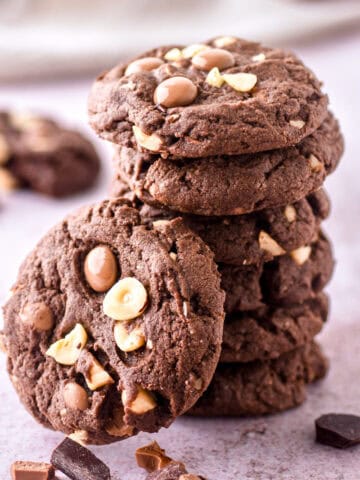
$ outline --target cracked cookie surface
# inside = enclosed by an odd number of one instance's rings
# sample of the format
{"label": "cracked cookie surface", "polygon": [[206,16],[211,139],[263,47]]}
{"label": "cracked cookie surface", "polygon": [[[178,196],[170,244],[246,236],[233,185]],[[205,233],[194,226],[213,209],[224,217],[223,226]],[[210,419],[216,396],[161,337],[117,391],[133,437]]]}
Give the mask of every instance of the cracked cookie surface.
{"label": "cracked cookie surface", "polygon": [[313,342],[283,355],[276,359],[263,362],[255,362],[248,364],[239,364],[219,365],[210,386],[203,396],[187,414],[193,415],[206,416],[243,416],[269,414],[289,409],[301,404],[306,399],[306,384],[310,383],[325,376],[329,365],[318,344]]}
{"label": "cracked cookie surface", "polygon": [[131,148],[115,148],[114,169],[118,175],[143,202],[159,207],[163,206],[176,211],[208,216],[240,215],[268,208],[272,208],[296,202],[321,187],[327,175],[335,169],[343,151],[343,140],[337,121],[330,113],[318,130],[297,145],[284,149],[231,157],[221,156],[189,160],[169,161],[148,153],[143,153]]}
{"label": "cracked cookie surface", "polygon": [[[321,84],[314,75],[294,54],[266,47],[261,44],[231,37],[233,41],[223,42],[220,37],[199,45],[184,46],[168,46],[148,51],[129,64],[120,65],[101,75],[94,84],[89,99],[89,113],[91,125],[102,138],[127,147],[145,147],[175,158],[196,158],[214,155],[234,155],[269,150],[296,144],[319,127],[326,115],[327,97],[321,91]],[[220,83],[216,85],[208,78],[214,68]],[[183,81],[176,85],[178,90],[174,91],[174,82],[167,79],[185,78],[189,86]],[[133,133],[134,125],[141,133],[142,139],[136,138]],[[150,135],[150,143],[146,140]]]}
{"label": "cracked cookie surface", "polygon": [[122,200],[112,200],[82,208],[52,229],[39,243],[22,265],[10,299],[4,308],[5,330],[4,344],[8,355],[8,370],[14,386],[21,400],[34,417],[45,426],[71,434],[83,442],[102,444],[119,440],[142,430],[153,432],[166,425],[196,402],[209,383],[219,358],[222,338],[224,295],[220,288],[220,279],[210,249],[178,218],[157,229],[142,225],[138,211]]}

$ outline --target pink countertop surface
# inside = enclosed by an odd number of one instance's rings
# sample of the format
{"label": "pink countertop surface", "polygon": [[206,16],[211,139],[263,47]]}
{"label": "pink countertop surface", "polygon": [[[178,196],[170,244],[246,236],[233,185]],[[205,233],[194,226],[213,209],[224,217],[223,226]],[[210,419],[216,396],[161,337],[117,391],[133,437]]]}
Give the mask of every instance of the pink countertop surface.
{"label": "pink countertop surface", "polygon": [[[360,447],[342,451],[314,444],[314,419],[321,414],[332,411],[360,414],[360,187],[360,68],[359,64],[360,34],[344,37],[334,36],[331,40],[295,45],[297,51],[325,82],[325,89],[330,95],[331,107],[339,118],[346,138],[346,153],[338,170],[327,182],[326,187],[332,198],[332,215],[324,228],[333,241],[337,262],[335,275],[328,289],[332,299],[331,316],[320,338],[331,363],[330,373],[324,381],[310,387],[307,402],[299,408],[285,413],[264,418],[248,419],[178,419],[173,426],[154,435],[142,434],[123,442],[106,447],[93,447],[93,451],[109,464],[116,479],[135,480],[144,478],[143,473],[135,466],[134,449],[155,438],[167,450],[169,455],[186,463],[189,469],[212,480],[302,480],[356,480],[360,478]],[[51,225],[76,206],[105,197],[110,176],[108,146],[97,141],[104,158],[104,171],[97,187],[87,194],[62,201],[54,201],[29,193],[20,192],[0,199],[0,303],[4,302],[22,259]],[[6,375],[4,355],[0,355],[0,479],[10,479],[9,466],[15,459],[48,460],[52,451],[63,435],[43,429],[22,408]],[[0,85],[0,107],[14,107],[22,110],[34,108],[54,115],[71,125],[84,129],[91,135],[86,125],[86,97],[92,79],[87,78],[49,83]]]}

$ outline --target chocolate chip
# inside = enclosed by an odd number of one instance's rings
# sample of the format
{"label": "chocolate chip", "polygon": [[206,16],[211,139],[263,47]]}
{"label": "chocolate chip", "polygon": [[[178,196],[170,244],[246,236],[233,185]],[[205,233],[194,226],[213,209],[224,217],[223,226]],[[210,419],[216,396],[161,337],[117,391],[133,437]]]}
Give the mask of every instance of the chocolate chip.
{"label": "chocolate chip", "polygon": [[110,471],[106,465],[86,448],[68,438],[66,438],[52,453],[51,461],[52,465],[73,480],[111,480]]}
{"label": "chocolate chip", "polygon": [[11,469],[11,474],[12,480],[50,480],[54,478],[54,469],[51,464],[44,463],[25,461],[17,461],[12,464]]}
{"label": "chocolate chip", "polygon": [[104,245],[100,245],[91,250],[87,255],[85,260],[84,269],[85,277],[91,288],[97,292],[104,292],[110,289],[116,281],[117,273],[117,265],[115,257],[110,248]]}
{"label": "chocolate chip", "polygon": [[217,48],[207,49],[202,51],[193,57],[192,62],[193,66],[201,70],[209,71],[213,68],[216,67],[222,70],[231,67],[235,64],[235,60],[232,53],[226,50]]}
{"label": "chocolate chip", "polygon": [[315,420],[316,432],[316,440],[317,442],[338,448],[346,448],[360,443],[360,417],[358,416],[347,414],[339,414],[330,413],[322,416]]}
{"label": "chocolate chip", "polygon": [[188,78],[179,76],[175,76],[167,79],[160,83],[156,89],[154,95],[154,102],[161,105],[166,108],[190,105],[195,99],[198,92],[196,85]]}

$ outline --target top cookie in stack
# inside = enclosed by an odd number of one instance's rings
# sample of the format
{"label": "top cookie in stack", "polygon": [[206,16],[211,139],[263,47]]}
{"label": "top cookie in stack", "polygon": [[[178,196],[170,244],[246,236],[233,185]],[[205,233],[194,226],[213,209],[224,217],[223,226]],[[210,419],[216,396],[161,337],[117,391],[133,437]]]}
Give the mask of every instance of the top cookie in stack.
{"label": "top cookie in stack", "polygon": [[232,37],[220,37],[203,44],[191,45],[187,47],[162,47],[148,52],[130,64],[118,66],[98,78],[91,92],[89,104],[90,122],[100,136],[117,144],[118,173],[136,193],[139,198],[149,204],[168,207],[176,211],[204,215],[236,215],[295,202],[321,186],[327,174],[334,170],[342,152],[342,141],[337,122],[327,110],[327,97],[321,91],[321,85],[312,72],[293,54]]}

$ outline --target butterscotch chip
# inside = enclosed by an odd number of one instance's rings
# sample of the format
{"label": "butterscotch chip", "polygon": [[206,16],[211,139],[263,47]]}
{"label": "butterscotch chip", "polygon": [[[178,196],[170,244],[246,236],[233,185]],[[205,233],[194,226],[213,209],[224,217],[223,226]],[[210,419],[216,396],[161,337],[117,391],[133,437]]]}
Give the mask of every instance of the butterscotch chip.
{"label": "butterscotch chip", "polygon": [[219,67],[213,67],[209,72],[206,78],[206,82],[210,85],[214,87],[219,88],[223,85],[224,81],[224,80],[218,68]]}
{"label": "butterscotch chip", "polygon": [[139,467],[144,469],[150,473],[159,470],[163,468],[173,460],[165,455],[165,451],[155,441],[147,445],[137,449],[135,453],[136,460]]}
{"label": "butterscotch chip", "polygon": [[191,474],[182,474],[179,478],[178,480],[202,480],[197,475]]}
{"label": "butterscotch chip", "polygon": [[305,122],[303,120],[299,119],[300,120],[290,120],[290,125],[298,129],[302,129],[305,125]]}
{"label": "butterscotch chip", "polygon": [[6,139],[3,135],[0,134],[0,165],[2,165],[6,164],[9,159],[10,155],[10,149],[8,143]]}
{"label": "butterscotch chip", "polygon": [[21,461],[17,461],[12,464],[11,469],[11,476],[12,480],[50,480],[54,479],[55,471],[52,465],[42,462]]}
{"label": "butterscotch chip", "polygon": [[282,255],[286,253],[284,249],[267,233],[265,231],[261,231],[259,235],[259,244],[260,248],[266,251],[267,251],[274,256],[277,256]]}
{"label": "butterscotch chip", "polygon": [[83,326],[78,323],[64,338],[57,341],[50,346],[46,353],[46,355],[53,357],[57,362],[63,365],[74,365],[78,359],[80,355],[81,351],[84,347],[87,341],[88,337],[86,332]]}
{"label": "butterscotch chip", "polygon": [[117,282],[106,295],[104,299],[103,306],[104,313],[115,320],[122,321],[131,320],[141,315],[146,308],[148,299],[147,291],[140,281],[133,277],[126,277]]}
{"label": "butterscotch chip", "polygon": [[0,191],[9,192],[15,190],[18,186],[18,182],[15,176],[10,173],[7,169],[3,168],[0,167]]}
{"label": "butterscotch chip", "polygon": [[87,409],[89,405],[88,396],[84,388],[78,384],[74,382],[69,382],[64,386],[63,391],[63,395],[64,401],[67,407],[73,410],[78,410],[83,411]]}
{"label": "butterscotch chip", "polygon": [[100,246],[97,246],[88,253],[85,260],[84,269],[85,277],[92,289],[98,292],[104,292],[111,288],[116,281],[117,273],[117,265],[115,257],[110,248],[104,245]]}
{"label": "butterscotch chip", "polygon": [[53,315],[49,307],[45,303],[41,302],[35,303],[29,303],[24,306],[19,315],[21,320],[24,324],[28,325],[39,331],[47,331],[51,329],[54,323],[53,319]]}
{"label": "butterscotch chip", "polygon": [[193,102],[197,95],[198,91],[196,85],[188,78],[179,76],[175,76],[167,79],[160,83],[157,87],[154,94],[154,103],[159,104],[167,108],[190,105]]}
{"label": "butterscotch chip", "polygon": [[148,150],[156,152],[160,151],[163,144],[161,138],[155,134],[148,135],[143,132],[139,127],[135,126],[133,126],[133,132],[136,140],[139,145],[144,148]]}
{"label": "butterscotch chip", "polygon": [[115,341],[120,350],[125,352],[129,352],[137,350],[143,346],[146,342],[145,336],[143,330],[140,328],[135,328],[129,332],[123,324],[122,322],[116,322],[114,329],[114,335]]}
{"label": "butterscotch chip", "polygon": [[241,73],[228,74],[224,74],[223,77],[224,81],[231,87],[237,91],[245,93],[251,91],[255,86],[257,82],[257,76],[254,74],[241,72]]}
{"label": "butterscotch chip", "polygon": [[144,72],[148,72],[153,70],[157,68],[164,63],[163,60],[157,57],[146,57],[134,61],[128,65],[127,69],[126,67],[125,75],[129,75],[135,73]]}
{"label": "butterscotch chip", "polygon": [[192,59],[192,63],[195,68],[202,70],[209,71],[213,68],[216,67],[220,70],[232,67],[235,62],[234,56],[228,51],[223,49],[215,48],[210,48],[202,51],[196,55]]}
{"label": "butterscotch chip", "polygon": [[236,38],[231,36],[221,36],[223,37],[219,37],[213,41],[214,45],[219,48],[223,48],[223,47],[231,45],[235,43],[236,43]]}
{"label": "butterscotch chip", "polygon": [[302,246],[292,251],[290,254],[294,261],[300,266],[304,264],[309,258],[311,254],[312,248],[311,250],[311,246]]}
{"label": "butterscotch chip", "polygon": [[146,413],[156,408],[157,404],[154,397],[152,393],[138,386],[138,392],[136,398],[130,403],[127,402],[127,396],[126,391],[123,391],[122,396],[122,401],[124,406],[130,410],[133,414],[141,415]]}
{"label": "butterscotch chip", "polygon": [[290,223],[292,223],[297,220],[296,219],[297,216],[295,207],[292,205],[287,205],[284,212],[285,216],[289,222]]}

